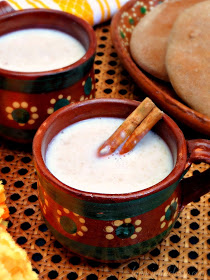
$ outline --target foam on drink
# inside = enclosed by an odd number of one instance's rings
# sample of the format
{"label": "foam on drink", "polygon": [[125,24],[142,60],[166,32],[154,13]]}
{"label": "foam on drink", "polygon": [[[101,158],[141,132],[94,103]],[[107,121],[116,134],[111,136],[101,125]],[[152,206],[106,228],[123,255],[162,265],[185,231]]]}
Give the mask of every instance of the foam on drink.
{"label": "foam on drink", "polygon": [[85,49],[81,43],[73,37],[63,32],[54,29],[36,28],[28,28],[30,29],[19,30],[0,36],[0,68],[12,71],[25,72],[38,72],[58,69],[72,64],[80,59],[85,53]]}
{"label": "foam on drink", "polygon": [[123,155],[119,155],[118,151],[109,156],[101,157],[97,157],[97,149],[122,123],[124,119],[114,118],[103,118],[94,118],[78,122],[64,129],[57,135],[53,139],[48,147],[45,160],[48,168],[52,174],[65,184],[79,190],[90,192],[112,194],[118,194],[134,192],[147,188],[163,180],[173,169],[173,161],[171,153],[167,145],[158,135],[151,131],[142,139],[132,151]]}

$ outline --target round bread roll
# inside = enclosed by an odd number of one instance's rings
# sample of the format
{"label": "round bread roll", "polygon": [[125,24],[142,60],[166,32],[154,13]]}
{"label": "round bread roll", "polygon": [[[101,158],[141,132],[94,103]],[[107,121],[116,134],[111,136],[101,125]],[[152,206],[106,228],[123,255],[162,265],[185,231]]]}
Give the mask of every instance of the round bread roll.
{"label": "round bread roll", "polygon": [[203,1],[201,0],[169,0],[158,5],[145,15],[139,22],[135,27],[132,33],[130,43],[130,51],[133,58],[136,63],[143,69],[154,76],[160,79],[167,81],[169,80],[165,65],[165,57],[167,45],[167,40],[174,22],[178,15],[185,9],[196,3]]}
{"label": "round bread roll", "polygon": [[169,38],[166,56],[166,66],[171,83],[178,96],[189,105],[193,109],[210,117],[210,1],[208,0],[192,6],[181,13],[174,24]]}

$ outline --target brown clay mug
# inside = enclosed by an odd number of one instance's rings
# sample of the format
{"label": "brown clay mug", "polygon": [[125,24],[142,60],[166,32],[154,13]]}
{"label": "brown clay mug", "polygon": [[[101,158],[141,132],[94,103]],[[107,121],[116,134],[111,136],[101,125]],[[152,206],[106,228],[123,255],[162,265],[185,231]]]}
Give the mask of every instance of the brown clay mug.
{"label": "brown clay mug", "polygon": [[155,125],[154,130],[167,144],[171,151],[174,163],[174,167],[172,171],[165,179],[151,187],[137,192],[124,194],[100,194],[81,191],[64,184],[54,177],[45,165],[46,150],[49,143],[56,134],[69,125],[82,120],[95,117],[111,117],[126,118],[140,103],[136,101],[115,99],[97,99],[75,103],[62,108],[47,118],[39,128],[34,138],[33,145],[33,150],[35,165],[37,171],[39,200],[42,213],[48,227],[59,242],[75,253],[88,258],[104,262],[118,262],[139,256],[151,250],[165,238],[170,232],[185,205],[210,191],[210,168],[198,176],[182,179],[192,162],[203,161],[210,163],[210,141],[201,139],[197,140],[186,141],[181,130],[169,116],[164,115],[162,120]]}
{"label": "brown clay mug", "polygon": [[61,11],[46,9],[29,9],[16,11],[3,0],[0,4],[0,36],[15,31],[30,28],[47,28],[61,31],[70,35],[77,39],[84,46],[86,53],[81,59],[70,65],[62,68],[49,71],[37,72],[19,72],[0,69],[0,136],[17,142],[26,143],[32,142],[35,132],[42,122],[51,114],[58,109],[70,103],[87,99],[93,99],[95,92],[94,73],[93,66],[96,49],[96,38],[94,30],[86,21],[75,16]]}

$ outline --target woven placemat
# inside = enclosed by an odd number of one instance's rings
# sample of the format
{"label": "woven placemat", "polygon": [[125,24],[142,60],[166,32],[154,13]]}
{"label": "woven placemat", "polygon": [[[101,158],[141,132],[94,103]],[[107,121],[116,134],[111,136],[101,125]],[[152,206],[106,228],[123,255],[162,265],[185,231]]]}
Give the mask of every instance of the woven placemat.
{"label": "woven placemat", "polygon": [[[194,279],[205,280],[210,278],[210,217],[210,193],[203,196],[198,200],[191,203],[184,209],[174,228],[168,237],[153,251],[133,260],[120,264],[113,264],[105,265],[83,259],[71,253],[64,248],[56,241],[47,228],[42,218],[38,203],[36,177],[30,146],[22,148],[16,145],[4,142],[0,139],[0,177],[5,185],[8,206],[10,211],[9,231],[19,245],[27,251],[35,271],[39,274],[40,279],[79,280],[151,280]],[[111,98],[109,97],[136,99],[142,100],[145,96],[136,87],[126,71],[121,64],[113,47],[111,42],[109,25],[107,24],[96,28],[98,43],[97,53],[95,61],[96,85],[96,97]],[[193,164],[186,176],[190,176],[194,173],[202,172],[210,166],[201,162],[201,164]]]}

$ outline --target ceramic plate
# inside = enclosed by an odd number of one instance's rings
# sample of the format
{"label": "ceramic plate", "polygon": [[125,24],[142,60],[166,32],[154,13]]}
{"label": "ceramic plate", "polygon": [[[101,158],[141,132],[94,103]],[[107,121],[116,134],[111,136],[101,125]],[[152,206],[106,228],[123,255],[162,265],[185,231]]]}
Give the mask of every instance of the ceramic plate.
{"label": "ceramic plate", "polygon": [[210,135],[210,118],[190,108],[177,96],[170,83],[159,80],[145,72],[134,63],[129,51],[129,43],[132,32],[135,26],[144,15],[156,5],[160,3],[159,1],[140,0],[142,1],[131,0],[118,11],[113,18],[111,24],[111,37],[119,57],[123,65],[139,87],[165,112],[186,125],[198,131],[207,135]]}

